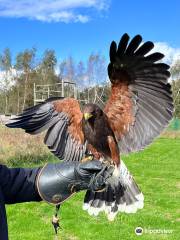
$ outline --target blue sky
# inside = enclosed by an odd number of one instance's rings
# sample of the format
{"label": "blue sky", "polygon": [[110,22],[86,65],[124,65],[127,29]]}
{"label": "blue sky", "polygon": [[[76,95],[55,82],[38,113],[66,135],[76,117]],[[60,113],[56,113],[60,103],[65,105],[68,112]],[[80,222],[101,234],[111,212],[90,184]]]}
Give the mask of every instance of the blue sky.
{"label": "blue sky", "polygon": [[180,0],[153,0],[149,1],[143,0],[128,0],[124,1],[120,0],[68,0],[64,1],[60,0],[43,0],[39,1],[35,0],[0,0],[0,27],[1,31],[0,44],[0,52],[6,47],[10,48],[14,56],[19,51],[33,46],[37,47],[39,57],[46,48],[54,49],[59,60],[67,57],[71,54],[77,61],[86,59],[91,52],[101,52],[107,59],[108,55],[109,44],[113,40],[118,41],[121,35],[126,32],[131,36],[137,34],[141,34],[144,40],[151,40],[157,43],[157,49],[162,51],[172,58],[180,54]]}

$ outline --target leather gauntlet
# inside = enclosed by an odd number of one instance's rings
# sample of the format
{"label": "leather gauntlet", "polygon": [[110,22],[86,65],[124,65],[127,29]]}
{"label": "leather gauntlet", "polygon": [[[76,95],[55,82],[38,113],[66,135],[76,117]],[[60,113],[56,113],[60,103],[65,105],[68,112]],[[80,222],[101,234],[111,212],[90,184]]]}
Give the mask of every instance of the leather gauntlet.
{"label": "leather gauntlet", "polygon": [[82,163],[76,162],[66,162],[55,164],[48,164],[43,167],[38,175],[36,184],[39,194],[43,200],[56,205],[61,203],[70,197],[75,193],[81,190],[85,190],[89,189],[93,191],[99,191],[103,190],[106,186],[106,180],[111,176],[114,169],[103,164],[97,160],[93,160],[86,162]]}

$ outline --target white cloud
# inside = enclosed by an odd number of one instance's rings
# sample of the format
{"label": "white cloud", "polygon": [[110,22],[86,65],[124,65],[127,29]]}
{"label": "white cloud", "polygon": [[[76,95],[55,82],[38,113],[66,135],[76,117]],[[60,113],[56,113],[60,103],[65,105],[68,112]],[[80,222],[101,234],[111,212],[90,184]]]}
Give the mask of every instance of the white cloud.
{"label": "white cloud", "polygon": [[171,47],[168,43],[164,42],[158,42],[154,43],[155,47],[154,46],[153,52],[160,52],[164,54],[165,56],[163,60],[164,61],[168,64],[172,65],[178,60],[176,59],[180,59],[180,48],[175,48]]}
{"label": "white cloud", "polygon": [[13,17],[20,18],[25,17],[25,18],[48,22],[66,22],[64,23],[73,22],[80,22],[84,23],[90,20],[91,17],[90,14],[83,14],[84,10],[95,10],[99,12],[102,11],[107,10],[111,0],[64,0],[66,1],[58,0],[20,0],[16,1],[12,0],[0,0],[0,17]]}

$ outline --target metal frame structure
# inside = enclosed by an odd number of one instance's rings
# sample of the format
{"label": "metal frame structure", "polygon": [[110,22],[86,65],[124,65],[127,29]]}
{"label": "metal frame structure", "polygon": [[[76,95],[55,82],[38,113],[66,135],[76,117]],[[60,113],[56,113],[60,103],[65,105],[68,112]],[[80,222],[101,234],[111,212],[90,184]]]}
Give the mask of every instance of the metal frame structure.
{"label": "metal frame structure", "polygon": [[55,84],[37,85],[34,82],[34,105],[38,104],[43,102],[48,98],[56,96],[61,97],[72,97],[76,99],[77,99],[77,88],[75,83],[68,81],[61,80],[61,82]]}
{"label": "metal frame structure", "polygon": [[77,99],[80,103],[82,105],[86,104],[90,102],[97,103],[101,105],[102,106],[104,106],[104,101],[103,103],[102,97],[104,93],[104,88],[98,95],[96,87],[90,87],[86,89],[87,93],[82,95],[81,96],[81,91],[77,88],[76,84],[70,81],[66,80],[61,80],[61,82],[54,84],[36,85],[34,82],[34,105],[44,102],[47,99],[51,97],[71,97]]}

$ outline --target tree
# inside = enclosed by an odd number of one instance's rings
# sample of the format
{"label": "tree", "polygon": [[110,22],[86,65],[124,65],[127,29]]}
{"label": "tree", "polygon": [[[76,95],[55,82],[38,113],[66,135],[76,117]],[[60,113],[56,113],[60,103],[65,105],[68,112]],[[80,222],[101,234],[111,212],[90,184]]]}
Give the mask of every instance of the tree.
{"label": "tree", "polygon": [[60,77],[61,79],[65,79],[69,81],[70,82],[75,82],[75,77],[76,73],[75,64],[72,56],[69,56],[69,57],[61,62],[59,67],[60,71]]}
{"label": "tree", "polygon": [[180,59],[178,59],[173,65],[170,70],[171,71],[171,75],[173,79],[172,82],[172,91],[174,102],[174,106],[175,110],[174,113],[174,117],[176,117],[180,118]]}
{"label": "tree", "polygon": [[65,74],[66,70],[66,60],[64,60],[60,63],[59,68],[59,72],[60,70],[59,75],[59,76],[61,80],[63,79],[66,73]]}
{"label": "tree", "polygon": [[173,89],[172,94],[173,92],[174,106],[175,110],[174,113],[174,117],[176,117],[180,118],[180,79],[176,79],[178,80],[173,80],[172,83],[172,91]]}
{"label": "tree", "polygon": [[106,82],[107,78],[107,74],[105,58],[102,55],[98,54],[91,54],[89,57],[87,64],[87,71],[86,75],[87,75],[88,88],[91,87],[92,89],[90,92],[88,89],[88,93],[87,97],[88,101],[99,103],[99,100],[101,103],[99,96],[103,97],[102,96],[104,88],[104,87],[107,83]]}
{"label": "tree", "polygon": [[57,59],[55,55],[55,51],[50,49],[46,49],[44,53],[39,68],[40,72],[42,76],[42,84],[53,84],[57,82],[57,77],[55,73],[55,68],[57,63]]}
{"label": "tree", "polygon": [[6,115],[8,111],[8,93],[9,89],[12,84],[11,82],[12,80],[12,73],[11,69],[12,71],[11,54],[9,48],[5,48],[2,54],[1,56],[0,54],[0,66],[1,70],[5,73],[3,74],[4,76],[4,83],[2,87],[4,89],[2,89],[4,93],[5,97],[5,107],[4,111]]}
{"label": "tree", "polygon": [[69,56],[67,60],[66,66],[67,70],[67,75],[66,75],[68,80],[71,82],[74,82],[75,80],[75,66],[74,61],[72,57],[73,56]]}
{"label": "tree", "polygon": [[[20,88],[22,84],[23,86],[23,92],[24,90],[23,96],[22,111],[25,109],[26,105],[27,96],[28,92],[28,82],[30,78],[30,74],[33,70],[34,68],[36,49],[34,48],[30,49],[27,49],[22,52],[19,53],[16,57],[16,62],[15,66],[16,68],[21,74],[18,80],[19,82],[19,86]],[[31,89],[30,90],[31,92]]]}
{"label": "tree", "polygon": [[75,81],[78,86],[79,87],[83,87],[84,85],[84,84],[86,77],[85,67],[83,62],[81,61],[80,61],[77,66],[76,73]]}
{"label": "tree", "polygon": [[87,75],[89,79],[89,85],[98,85],[103,83],[106,82],[107,77],[107,73],[106,66],[105,58],[99,54],[91,54],[89,57],[87,65]]}
{"label": "tree", "polygon": [[[71,82],[75,82],[80,90],[78,94],[84,102],[88,101],[99,103],[106,101],[109,91],[109,87],[106,82],[107,74],[105,58],[100,54],[91,54],[88,59],[87,64],[83,61],[79,61],[77,65],[71,55],[69,57],[61,62],[59,66],[60,73],[58,77],[56,70],[57,62],[54,50],[45,50],[41,59],[37,63],[36,56],[36,49],[32,48],[18,53],[16,57],[15,65],[14,66],[16,75],[10,78],[8,74],[13,70],[10,51],[9,49],[4,50],[3,54],[0,55],[0,68],[6,75],[6,83],[4,88],[0,90],[0,97],[1,103],[0,110],[7,113],[9,110],[13,113],[19,113],[27,107],[32,106],[33,102],[33,92],[34,82],[36,85],[50,85],[51,91],[47,92],[52,96],[58,96],[60,90],[67,97],[74,97],[74,85],[64,84],[63,91],[61,85],[56,84],[62,79],[67,80]],[[39,91],[39,98],[41,98],[41,94]],[[48,88],[44,87],[45,91]]]}
{"label": "tree", "polygon": [[171,67],[170,71],[171,73],[172,78],[175,79],[180,79],[180,59],[178,59]]}
{"label": "tree", "polygon": [[48,71],[50,72],[54,72],[55,67],[57,63],[57,60],[55,55],[55,51],[53,50],[47,49],[46,51],[45,49],[44,55],[42,60],[42,64],[41,62],[43,68],[46,69],[47,73]]}

